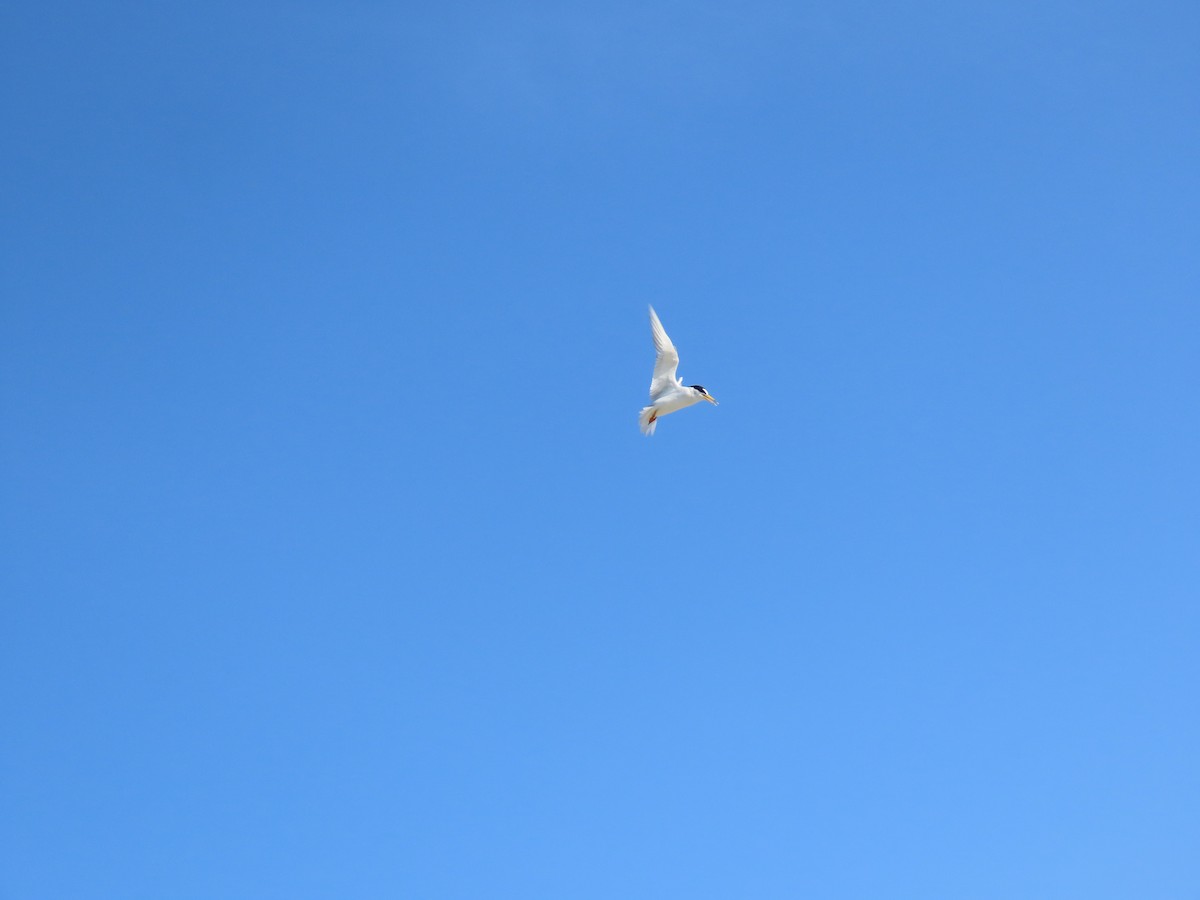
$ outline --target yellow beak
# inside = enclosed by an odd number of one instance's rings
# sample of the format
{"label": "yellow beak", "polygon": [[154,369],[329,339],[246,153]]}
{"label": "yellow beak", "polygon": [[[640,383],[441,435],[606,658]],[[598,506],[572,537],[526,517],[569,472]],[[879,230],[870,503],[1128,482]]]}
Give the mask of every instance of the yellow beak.
{"label": "yellow beak", "polygon": [[705,394],[703,398],[714,405],[719,405],[717,401],[712,397],[706,394]]}

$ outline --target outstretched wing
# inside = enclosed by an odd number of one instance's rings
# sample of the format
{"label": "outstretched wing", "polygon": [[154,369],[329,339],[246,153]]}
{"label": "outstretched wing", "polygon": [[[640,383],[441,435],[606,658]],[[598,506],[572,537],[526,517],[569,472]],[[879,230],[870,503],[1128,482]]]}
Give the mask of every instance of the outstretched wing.
{"label": "outstretched wing", "polygon": [[676,371],[679,361],[678,354],[652,306],[649,310],[651,328],[657,354],[650,390],[650,397],[653,401],[666,391],[676,386]]}

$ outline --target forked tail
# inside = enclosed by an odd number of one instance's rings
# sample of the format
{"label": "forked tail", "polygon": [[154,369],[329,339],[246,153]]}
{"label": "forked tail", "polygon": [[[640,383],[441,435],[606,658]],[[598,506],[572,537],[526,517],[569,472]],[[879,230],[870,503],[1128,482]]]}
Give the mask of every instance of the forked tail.
{"label": "forked tail", "polygon": [[639,418],[639,423],[642,433],[647,436],[653,435],[656,429],[657,417],[656,411],[654,406],[646,406],[640,411]]}

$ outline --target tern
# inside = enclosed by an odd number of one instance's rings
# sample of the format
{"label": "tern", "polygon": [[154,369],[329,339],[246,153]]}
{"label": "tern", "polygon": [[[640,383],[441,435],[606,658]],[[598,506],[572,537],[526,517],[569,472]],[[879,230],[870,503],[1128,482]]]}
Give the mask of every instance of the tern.
{"label": "tern", "polygon": [[717,406],[717,401],[700,385],[686,386],[675,374],[680,360],[676,349],[663,327],[654,309],[651,305],[649,311],[652,334],[657,353],[650,390],[650,405],[642,408],[639,417],[639,422],[642,433],[648,436],[654,434],[658,418],[705,400]]}

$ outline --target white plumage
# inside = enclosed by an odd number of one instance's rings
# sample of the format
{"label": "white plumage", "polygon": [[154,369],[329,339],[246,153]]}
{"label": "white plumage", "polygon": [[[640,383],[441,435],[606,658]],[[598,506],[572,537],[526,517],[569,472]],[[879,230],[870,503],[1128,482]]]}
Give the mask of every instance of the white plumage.
{"label": "white plumage", "polygon": [[661,323],[652,305],[649,309],[651,329],[657,355],[650,390],[650,405],[642,408],[639,417],[639,423],[643,434],[648,436],[654,434],[658,418],[704,400],[717,406],[716,402],[701,385],[685,386],[675,374],[680,360],[676,349]]}

